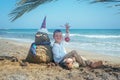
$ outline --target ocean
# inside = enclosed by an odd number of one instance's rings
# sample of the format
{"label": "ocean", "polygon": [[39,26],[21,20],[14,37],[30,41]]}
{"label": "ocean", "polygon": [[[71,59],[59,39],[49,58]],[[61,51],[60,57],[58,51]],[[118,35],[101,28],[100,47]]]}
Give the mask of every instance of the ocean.
{"label": "ocean", "polygon": [[[65,47],[72,49],[81,50],[83,50],[93,52],[95,53],[108,55],[113,56],[119,56],[120,58],[120,29],[70,29],[70,40],[71,38],[70,43],[69,41]],[[35,33],[39,30],[35,29],[0,29],[0,38],[4,38],[8,39],[15,40],[23,42],[32,42],[30,43],[34,42],[35,37]],[[48,32],[51,42],[53,43],[54,41],[52,36],[53,32],[56,29],[48,29],[49,33]],[[65,35],[65,29],[62,29],[63,35]]]}

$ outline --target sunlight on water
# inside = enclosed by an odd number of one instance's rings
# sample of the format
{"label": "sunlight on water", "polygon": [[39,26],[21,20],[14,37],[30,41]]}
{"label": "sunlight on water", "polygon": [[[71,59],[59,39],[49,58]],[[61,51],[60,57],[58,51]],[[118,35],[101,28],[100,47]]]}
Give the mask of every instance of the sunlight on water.
{"label": "sunlight on water", "polygon": [[[68,48],[72,49],[85,50],[94,52],[99,53],[115,56],[120,56],[120,30],[110,29],[111,30],[103,29],[98,30],[94,29],[71,29],[70,31],[70,35],[71,41],[65,46]],[[15,40],[23,42],[34,42],[35,34],[38,30],[36,29],[1,29],[0,32],[0,38],[5,38],[13,40]],[[54,42],[53,37],[53,33],[54,29],[49,29],[48,32],[48,34],[50,38],[52,43]],[[62,29],[63,35],[65,35],[65,30]]]}

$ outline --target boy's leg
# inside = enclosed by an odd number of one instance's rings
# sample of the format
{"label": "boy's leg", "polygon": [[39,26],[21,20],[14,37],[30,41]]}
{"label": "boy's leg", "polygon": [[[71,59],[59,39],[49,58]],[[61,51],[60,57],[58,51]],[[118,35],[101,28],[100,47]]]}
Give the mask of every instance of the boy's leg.
{"label": "boy's leg", "polygon": [[92,62],[89,66],[92,68],[97,68],[102,66],[103,64],[103,62],[102,61],[98,61],[96,62]]}
{"label": "boy's leg", "polygon": [[81,66],[87,66],[91,65],[92,61],[91,61],[87,59],[82,56],[81,57],[83,61],[83,65]]}
{"label": "boy's leg", "polygon": [[95,68],[100,67],[104,64],[103,63],[102,61],[91,62],[93,61],[88,60],[85,58],[81,56],[81,58],[84,60],[82,61],[86,63],[86,66],[90,66],[91,68]]}
{"label": "boy's leg", "polygon": [[85,66],[90,66],[91,68],[95,68],[99,67],[103,65],[102,61],[93,62],[89,60],[88,60],[85,58],[81,56],[74,50],[72,51],[67,54],[66,55],[64,58],[64,59],[67,58],[75,57],[76,61],[80,64],[78,65]]}
{"label": "boy's leg", "polygon": [[91,68],[95,68],[100,67],[104,64],[103,63],[102,61],[91,62],[93,61],[88,60],[85,58],[81,56],[81,58],[84,60],[82,61],[86,63],[86,66],[90,66]]}
{"label": "boy's leg", "polygon": [[91,64],[91,62],[79,55],[78,54],[74,49],[73,51],[69,52],[64,58],[65,58],[75,57],[76,61],[80,64],[78,65],[86,66]]}

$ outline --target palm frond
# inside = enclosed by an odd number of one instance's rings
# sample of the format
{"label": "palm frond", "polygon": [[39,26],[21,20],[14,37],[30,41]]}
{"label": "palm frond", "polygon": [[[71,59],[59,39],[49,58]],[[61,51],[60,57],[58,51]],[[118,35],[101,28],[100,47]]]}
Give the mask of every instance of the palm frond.
{"label": "palm frond", "polygon": [[104,2],[120,2],[120,0],[95,0],[90,3],[93,3]]}
{"label": "palm frond", "polygon": [[30,11],[34,9],[40,5],[47,3],[48,2],[55,1],[57,0],[22,0],[16,4],[19,6],[13,10],[9,15],[11,16],[11,21],[14,21],[20,17],[25,13]]}
{"label": "palm frond", "polygon": [[[16,8],[9,14],[11,18],[11,21],[14,21],[20,17],[27,12],[29,12],[34,9],[38,7],[40,5],[44,4],[48,2],[56,1],[58,0],[20,0],[17,4],[17,8]],[[120,0],[92,0],[94,1],[88,0],[76,0],[81,2],[84,1],[90,1],[90,3],[94,3],[103,2],[101,3],[106,2],[116,2],[119,3],[113,6],[120,6],[120,2],[119,4]]]}

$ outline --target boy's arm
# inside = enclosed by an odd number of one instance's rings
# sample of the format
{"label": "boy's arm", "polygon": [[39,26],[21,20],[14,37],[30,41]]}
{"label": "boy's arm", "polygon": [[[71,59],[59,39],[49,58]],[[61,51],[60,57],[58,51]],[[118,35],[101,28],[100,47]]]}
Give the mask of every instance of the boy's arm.
{"label": "boy's arm", "polygon": [[65,24],[66,29],[66,33],[69,33],[69,29],[70,27],[68,23]]}
{"label": "boy's arm", "polygon": [[65,41],[68,42],[70,41],[69,34],[69,29],[70,27],[68,23],[65,24],[66,30]]}

